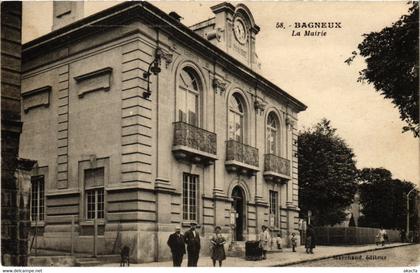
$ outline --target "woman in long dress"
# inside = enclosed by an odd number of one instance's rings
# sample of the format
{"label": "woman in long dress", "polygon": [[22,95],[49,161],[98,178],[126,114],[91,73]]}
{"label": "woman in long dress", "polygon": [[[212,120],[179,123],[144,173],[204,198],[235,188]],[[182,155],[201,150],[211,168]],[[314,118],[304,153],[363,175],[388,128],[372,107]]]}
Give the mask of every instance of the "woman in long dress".
{"label": "woman in long dress", "polygon": [[213,263],[214,268],[216,265],[216,260],[217,262],[218,260],[220,268],[222,265],[222,261],[226,259],[224,244],[227,242],[221,233],[221,228],[220,226],[216,226],[215,230],[215,234],[213,234],[211,241],[210,240],[212,246],[211,251],[211,256]]}
{"label": "woman in long dress", "polygon": [[314,254],[313,251],[313,250],[316,246],[316,242],[315,231],[312,225],[309,224],[308,227],[306,234],[306,244],[305,242],[306,253],[310,254]]}

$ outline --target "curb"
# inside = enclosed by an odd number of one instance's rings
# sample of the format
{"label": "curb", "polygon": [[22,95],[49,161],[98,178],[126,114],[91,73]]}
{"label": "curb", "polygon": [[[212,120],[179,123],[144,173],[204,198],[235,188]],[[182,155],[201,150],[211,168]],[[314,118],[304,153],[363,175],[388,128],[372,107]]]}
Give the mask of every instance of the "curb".
{"label": "curb", "polygon": [[380,247],[376,247],[371,249],[365,250],[360,250],[338,254],[330,255],[304,260],[289,262],[283,263],[276,265],[272,265],[268,267],[284,267],[292,265],[300,264],[317,261],[327,259],[334,258],[334,257],[347,255],[356,254],[372,251],[380,250],[389,249],[400,247],[415,245],[415,243],[407,243],[409,244],[397,245]]}

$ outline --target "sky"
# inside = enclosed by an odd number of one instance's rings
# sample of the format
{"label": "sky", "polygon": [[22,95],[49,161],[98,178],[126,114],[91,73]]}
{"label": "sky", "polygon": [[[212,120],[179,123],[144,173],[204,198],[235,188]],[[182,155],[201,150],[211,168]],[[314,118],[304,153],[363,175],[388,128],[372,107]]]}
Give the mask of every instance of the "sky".
{"label": "sky", "polygon": [[[419,140],[414,138],[411,133],[401,133],[404,123],[400,120],[398,111],[389,100],[385,100],[370,84],[357,82],[358,72],[366,66],[362,57],[357,57],[351,66],[344,63],[363,39],[362,34],[378,31],[398,20],[400,16],[408,12],[406,1],[378,2],[270,2],[242,1],[251,11],[257,24],[262,28],[256,38],[256,49],[261,65],[263,75],[281,88],[307,105],[309,109],[299,114],[299,129],[311,127],[325,117],[331,121],[337,132],[354,151],[358,168],[373,168],[382,167],[391,171],[394,178],[404,179],[420,185],[420,166]],[[23,5],[23,43],[50,32],[52,23],[52,2],[35,2],[25,1]],[[209,1],[203,2],[153,1],[152,3],[167,13],[174,10],[183,17],[182,23],[189,26],[214,16],[209,8],[219,2]],[[342,28],[326,29],[326,36],[292,36],[292,30],[298,31],[294,24],[305,22],[339,22]],[[112,1],[87,1],[85,5],[85,17],[119,3]],[[285,29],[276,28],[276,22],[284,23]]]}

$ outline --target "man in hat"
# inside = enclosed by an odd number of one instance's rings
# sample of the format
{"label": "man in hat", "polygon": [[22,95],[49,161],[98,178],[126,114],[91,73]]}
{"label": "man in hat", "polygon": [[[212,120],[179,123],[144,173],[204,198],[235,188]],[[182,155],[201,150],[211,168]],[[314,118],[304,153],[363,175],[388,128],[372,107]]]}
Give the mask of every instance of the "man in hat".
{"label": "man in hat", "polygon": [[200,242],[200,238],[199,234],[196,229],[197,224],[193,222],[192,222],[190,226],[190,230],[189,230],[184,234],[185,240],[185,244],[187,245],[188,259],[188,266],[191,267],[196,267],[199,257],[200,247],[201,249]]}
{"label": "man in hat", "polygon": [[183,257],[183,256],[186,252],[185,250],[185,246],[184,235],[181,234],[181,229],[180,227],[176,227],[174,233],[170,235],[168,240],[167,243],[171,250],[172,255],[173,259],[173,266],[176,267],[180,267],[182,263]]}

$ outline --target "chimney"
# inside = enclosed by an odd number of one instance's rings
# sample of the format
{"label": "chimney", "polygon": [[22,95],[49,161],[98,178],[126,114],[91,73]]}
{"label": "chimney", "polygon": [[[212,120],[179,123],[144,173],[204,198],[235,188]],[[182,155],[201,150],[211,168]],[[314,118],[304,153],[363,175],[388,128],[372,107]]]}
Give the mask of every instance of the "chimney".
{"label": "chimney", "polygon": [[169,16],[180,22],[183,17],[182,17],[177,13],[175,11],[171,11],[169,14]]}
{"label": "chimney", "polygon": [[53,22],[52,31],[56,30],[83,18],[84,12],[84,1],[53,1]]}

